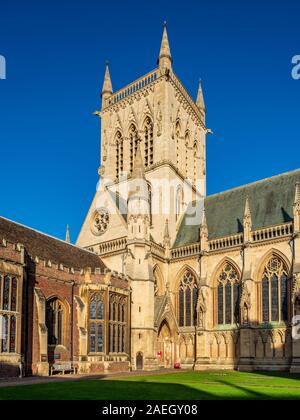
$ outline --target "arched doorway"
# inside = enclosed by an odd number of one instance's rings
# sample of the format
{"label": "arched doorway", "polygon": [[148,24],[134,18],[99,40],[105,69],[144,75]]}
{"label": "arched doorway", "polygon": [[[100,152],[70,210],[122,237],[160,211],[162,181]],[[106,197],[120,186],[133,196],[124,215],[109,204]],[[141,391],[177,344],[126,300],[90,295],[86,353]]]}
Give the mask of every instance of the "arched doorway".
{"label": "arched doorway", "polygon": [[157,341],[157,351],[158,363],[160,368],[172,368],[174,361],[174,345],[173,340],[169,326],[167,321],[163,321],[159,330]]}
{"label": "arched doorway", "polygon": [[136,369],[138,370],[142,370],[143,368],[143,354],[140,352],[138,352],[136,356]]}

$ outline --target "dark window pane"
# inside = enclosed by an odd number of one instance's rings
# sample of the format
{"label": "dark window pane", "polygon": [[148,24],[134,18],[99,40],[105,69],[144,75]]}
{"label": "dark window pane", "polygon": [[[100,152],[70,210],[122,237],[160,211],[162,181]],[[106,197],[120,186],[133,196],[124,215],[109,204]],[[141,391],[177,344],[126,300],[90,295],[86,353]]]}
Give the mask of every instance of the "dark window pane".
{"label": "dark window pane", "polygon": [[185,325],[187,326],[191,326],[191,292],[190,288],[187,288],[186,291],[186,323]]}
{"label": "dark window pane", "polygon": [[234,297],[233,295],[234,303],[234,319],[235,323],[239,323],[240,322],[239,317],[240,311],[239,307],[240,295],[240,285],[236,282],[234,285]]}
{"label": "dark window pane", "polygon": [[11,300],[11,311],[16,311],[17,309],[17,281],[16,277],[13,277],[12,279],[12,283]]}
{"label": "dark window pane", "polygon": [[281,320],[284,321],[288,321],[288,303],[287,299],[288,295],[287,286],[288,282],[287,281],[287,277],[284,273],[281,277]]}
{"label": "dark window pane", "polygon": [[10,351],[11,353],[15,353],[16,349],[16,317],[14,316],[12,316],[10,322]]}
{"label": "dark window pane", "polygon": [[179,295],[179,326],[184,326],[184,291],[181,289],[180,288]]}
{"label": "dark window pane", "polygon": [[122,330],[122,351],[124,354],[125,350],[125,328],[123,325]]}
{"label": "dark window pane", "polygon": [[193,312],[193,320],[192,325],[195,325],[196,321],[196,310],[197,306],[198,290],[195,288],[193,288],[193,304],[192,308]]}
{"label": "dark window pane", "polygon": [[227,324],[231,324],[232,320],[232,315],[231,296],[231,283],[229,282],[227,282],[225,288],[225,323]]}
{"label": "dark window pane", "polygon": [[116,352],[116,325],[113,325],[113,338],[112,336],[113,344],[113,350],[111,351]]}
{"label": "dark window pane", "polygon": [[94,353],[95,351],[96,353],[96,335],[95,337],[96,329],[96,325],[93,323],[91,323],[90,326],[90,352]]}
{"label": "dark window pane", "polygon": [[95,318],[96,320],[96,312],[97,302],[94,300],[93,299],[90,303],[90,319],[94,320]]}
{"label": "dark window pane", "polygon": [[122,319],[121,317],[123,323],[124,321],[125,323],[125,306],[123,303],[122,308]]}
{"label": "dark window pane", "polygon": [[278,297],[278,278],[274,273],[271,279],[271,307],[272,317],[272,321],[278,321],[279,319]]}
{"label": "dark window pane", "polygon": [[97,319],[99,320],[103,320],[104,318],[104,305],[102,301],[100,301],[98,302],[97,313]]}
{"label": "dark window pane", "polygon": [[62,344],[62,330],[63,326],[62,313],[62,309],[61,305],[58,305],[57,322],[57,344]]}
{"label": "dark window pane", "polygon": [[218,289],[218,324],[222,324],[224,323],[223,314],[223,285],[221,284],[219,284]]}
{"label": "dark window pane", "polygon": [[8,352],[8,316],[6,315],[5,314],[2,318],[2,332],[1,343],[2,341],[1,350],[3,353]]}
{"label": "dark window pane", "polygon": [[267,278],[265,276],[262,281],[262,310],[263,322],[268,322],[269,320],[269,282]]}
{"label": "dark window pane", "polygon": [[4,278],[4,282],[3,301],[3,309],[5,310],[9,310],[9,300],[10,282],[10,278],[7,274]]}
{"label": "dark window pane", "polygon": [[98,327],[97,345],[97,351],[99,352],[103,352],[103,329],[102,324],[99,324]]}

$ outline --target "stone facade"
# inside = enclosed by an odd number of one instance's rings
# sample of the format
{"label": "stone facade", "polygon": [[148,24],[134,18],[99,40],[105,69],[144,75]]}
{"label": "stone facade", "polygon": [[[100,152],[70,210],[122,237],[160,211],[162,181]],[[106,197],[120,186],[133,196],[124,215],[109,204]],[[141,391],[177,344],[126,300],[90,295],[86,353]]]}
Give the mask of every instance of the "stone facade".
{"label": "stone facade", "polygon": [[[96,255],[0,217],[0,377],[27,375],[47,376],[54,364],[65,366],[71,361],[79,373],[94,373],[129,369],[130,290],[127,278],[123,275],[111,272]],[[95,314],[92,308],[95,299],[101,303],[102,313]],[[121,316],[112,314],[114,303],[123,311]],[[112,330],[115,324],[120,331],[113,335]],[[91,331],[95,326],[101,325],[101,331]]]}
{"label": "stone facade", "polygon": [[295,334],[295,316],[300,314],[300,170],[291,172],[211,196],[206,197],[206,135],[212,131],[206,126],[206,111],[201,83],[194,102],[174,72],[167,33],[165,25],[157,68],[114,94],[107,64],[102,92],[102,108],[94,114],[101,118],[101,162],[98,187],[75,246],[0,218],[0,376],[18,375],[21,367],[26,374],[47,375],[52,365],[72,361],[81,372],[102,372],[114,370],[171,368],[176,363],[189,369],[290,370],[294,372],[300,370],[300,342]]}
{"label": "stone facade", "polygon": [[[292,336],[293,316],[297,313],[300,247],[299,236],[299,193],[300,171],[296,171],[212,196],[206,197],[206,163],[205,140],[210,131],[206,125],[206,112],[201,83],[196,101],[191,98],[174,72],[166,28],[165,26],[157,68],[114,94],[107,64],[102,94],[102,109],[94,114],[101,118],[101,159],[99,187],[76,243],[98,254],[109,267],[122,272],[131,278],[132,298],[132,319],[131,362],[133,369],[143,368],[152,369],[158,366],[170,367],[179,362],[183,367],[199,369],[267,369],[298,370],[300,345]],[[139,178],[149,189],[140,187],[136,206],[131,206],[130,185]],[[106,212],[106,222],[96,234],[94,228],[99,212]],[[191,218],[191,208],[196,214]],[[141,202],[149,204],[139,207]]]}

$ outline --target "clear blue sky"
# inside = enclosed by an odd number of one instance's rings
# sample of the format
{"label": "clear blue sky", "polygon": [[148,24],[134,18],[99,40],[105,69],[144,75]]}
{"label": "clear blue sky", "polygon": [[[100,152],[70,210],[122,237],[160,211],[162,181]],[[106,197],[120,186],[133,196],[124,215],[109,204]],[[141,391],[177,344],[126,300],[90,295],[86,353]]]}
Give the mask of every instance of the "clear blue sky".
{"label": "clear blue sky", "polygon": [[72,240],[75,241],[95,191],[99,161],[99,120],[91,114],[99,107],[105,60],[109,59],[113,86],[115,90],[155,67],[161,39],[163,19],[167,20],[169,37],[175,70],[192,96],[196,95],[198,78],[202,77],[208,114],[207,123],[214,133],[207,141],[207,181],[209,194],[280,173],[299,168],[300,144],[300,80],[296,81],[291,78],[291,58],[300,52],[300,2],[296,0],[233,1],[229,0],[191,1],[125,1],[76,0],[12,1],[2,2],[0,12],[0,54],[7,58],[7,81],[0,80],[0,171],[0,214],[56,236],[64,238],[65,224],[70,223]]}

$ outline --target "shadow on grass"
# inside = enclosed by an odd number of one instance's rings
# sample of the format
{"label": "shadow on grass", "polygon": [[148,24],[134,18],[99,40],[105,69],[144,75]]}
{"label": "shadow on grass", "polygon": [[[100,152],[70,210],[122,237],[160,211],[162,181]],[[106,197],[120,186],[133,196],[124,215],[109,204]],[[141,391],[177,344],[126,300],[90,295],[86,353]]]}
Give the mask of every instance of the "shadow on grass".
{"label": "shadow on grass", "polygon": [[[0,400],[168,400],[172,401],[177,400],[239,400],[290,399],[300,399],[300,392],[292,392],[288,394],[279,391],[273,394],[271,389],[264,389],[260,392],[225,380],[218,380],[213,384],[208,385],[200,381],[192,385],[188,383],[184,384],[135,381],[135,382],[123,380],[90,380],[88,381],[47,383],[42,385],[31,385],[12,387],[0,388]],[[202,387],[206,389],[197,389]]]}

